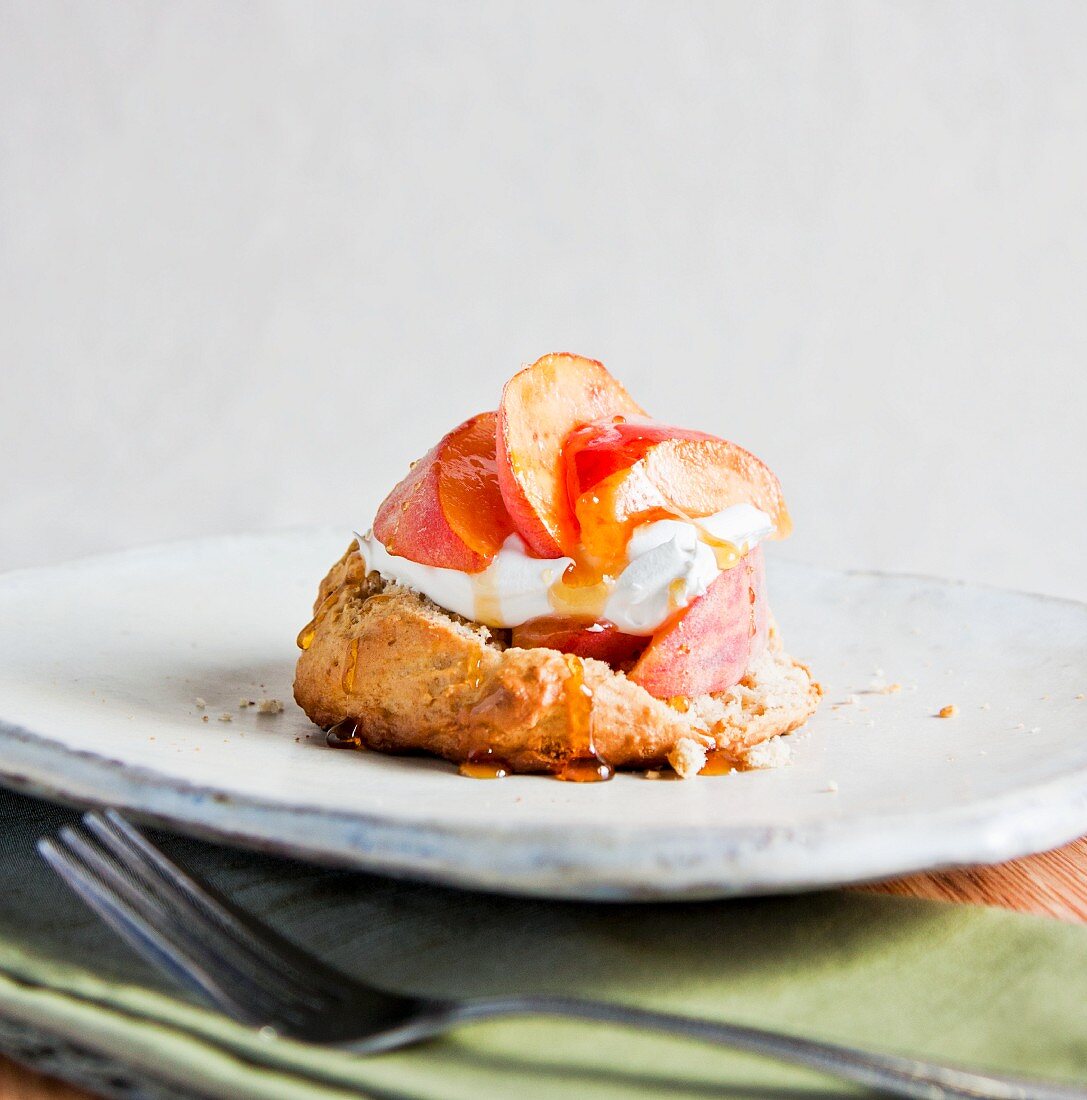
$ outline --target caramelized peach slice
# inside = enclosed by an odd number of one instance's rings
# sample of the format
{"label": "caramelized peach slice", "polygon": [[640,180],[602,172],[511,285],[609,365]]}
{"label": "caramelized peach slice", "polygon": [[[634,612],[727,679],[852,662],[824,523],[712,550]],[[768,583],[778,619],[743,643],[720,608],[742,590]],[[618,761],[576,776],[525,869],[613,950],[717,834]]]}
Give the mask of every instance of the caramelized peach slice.
{"label": "caramelized peach slice", "polygon": [[611,622],[598,622],[590,624],[562,618],[544,618],[532,620],[512,630],[512,645],[521,648],[549,648],[581,657],[602,660],[617,668],[627,668],[647,646],[649,638],[623,634]]}
{"label": "caramelized peach slice", "polygon": [[738,445],[719,439],[675,439],[653,444],[635,465],[608,476],[580,496],[574,506],[584,548],[593,559],[608,562],[618,559],[636,525],[668,516],[698,518],[713,514],[735,504],[750,503],[768,515],[775,524],[775,538],[784,538],[792,531],[779,481],[765,464]]}
{"label": "caramelized peach slice", "polygon": [[689,697],[726,690],[739,682],[752,660],[765,650],[768,638],[769,617],[761,548],[755,547],[739,564],[721,573],[707,591],[657,632],[627,676],[658,698]]}
{"label": "caramelized peach slice", "polygon": [[716,438],[704,432],[680,428],[645,418],[631,420],[620,416],[581,425],[569,434],[563,446],[569,498],[573,504],[586,491],[607,477],[629,467],[642,458],[654,444],[671,439],[709,440]]}
{"label": "caramelized peach slice", "polygon": [[578,541],[577,524],[567,492],[563,446],[571,431],[580,425],[609,416],[642,416],[644,412],[601,364],[569,353],[546,355],[514,376],[505,386],[498,414],[498,478],[502,496],[515,528],[534,554],[549,558],[575,552]]}
{"label": "caramelized peach slice", "polygon": [[737,444],[720,438],[700,441],[678,440],[665,442],[651,448],[644,460],[648,478],[660,489],[666,499],[687,514],[695,517],[710,515],[736,503],[750,503],[770,517],[776,528],[775,538],[785,538],[791,533],[792,527],[778,478],[765,463]]}
{"label": "caramelized peach slice", "polygon": [[485,569],[514,528],[502,498],[497,478],[496,443],[497,418],[495,412],[485,412],[469,419],[449,433],[412,468],[381,505],[374,522],[374,533],[390,553],[423,564],[474,573]]}

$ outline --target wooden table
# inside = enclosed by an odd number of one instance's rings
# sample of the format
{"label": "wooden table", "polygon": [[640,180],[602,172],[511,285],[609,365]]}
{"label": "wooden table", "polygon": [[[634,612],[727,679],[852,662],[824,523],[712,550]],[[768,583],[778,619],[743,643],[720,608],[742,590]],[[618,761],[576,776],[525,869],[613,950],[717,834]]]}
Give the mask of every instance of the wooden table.
{"label": "wooden table", "polygon": [[[864,888],[892,894],[971,904],[987,904],[1074,922],[1087,922],[1087,841],[1086,837],[1061,849],[992,867],[982,867],[937,874],[922,874]],[[91,1094],[44,1077],[0,1057],[0,1100],[91,1100]]]}

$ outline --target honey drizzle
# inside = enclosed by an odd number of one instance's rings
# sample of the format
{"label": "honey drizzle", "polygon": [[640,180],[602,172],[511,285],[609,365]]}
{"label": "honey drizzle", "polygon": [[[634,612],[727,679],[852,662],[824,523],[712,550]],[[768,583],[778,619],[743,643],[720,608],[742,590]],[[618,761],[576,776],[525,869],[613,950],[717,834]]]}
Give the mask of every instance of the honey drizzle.
{"label": "honey drizzle", "polygon": [[570,737],[574,754],[581,756],[595,756],[596,752],[592,734],[592,716],[593,696],[591,688],[585,683],[583,662],[580,657],[572,654],[562,654],[567,670],[567,676],[564,682],[564,694]]}
{"label": "honey drizzle", "polygon": [[483,662],[483,650],[482,646],[469,656],[466,663],[465,680],[473,690],[478,690],[483,682],[482,666]]}
{"label": "honey drizzle", "polygon": [[560,780],[575,782],[597,782],[611,780],[615,770],[598,755],[592,734],[593,694],[584,677],[584,666],[581,658],[571,654],[563,654],[568,674],[564,682],[564,694],[571,747],[570,752],[556,774]]}
{"label": "honey drizzle", "polygon": [[495,755],[493,750],[489,748],[471,751],[467,760],[459,764],[459,773],[466,777],[477,779],[503,779],[513,771],[506,762]]}
{"label": "honey drizzle", "polygon": [[326,742],[329,747],[340,749],[358,749],[362,747],[356,720],[351,718],[346,718],[329,728],[326,735]]}
{"label": "honey drizzle", "polygon": [[[581,542],[575,562],[549,590],[549,602],[558,615],[574,619],[596,620],[603,617],[606,603],[618,576],[627,565],[629,541],[636,529],[643,524],[663,519],[678,519],[695,527],[698,540],[710,548],[718,568],[723,571],[733,568],[744,559],[745,551],[734,543],[713,534],[703,522],[662,499],[659,503],[646,502],[646,507],[623,515],[619,521],[613,514],[608,484],[613,478],[608,478],[598,486],[582,495],[576,503],[575,510],[581,531]],[[679,578],[670,584],[668,592],[670,609],[673,613],[687,605],[685,583]]]}
{"label": "honey drizzle", "polygon": [[547,593],[552,608],[561,618],[595,622],[603,617],[605,606],[614,584],[614,575],[598,568],[585,559],[570,565],[559,578],[552,583]]}
{"label": "honey drizzle", "polygon": [[354,690],[357,668],[360,638],[356,637],[349,644],[341,678],[341,686],[344,693],[351,694]]}
{"label": "honey drizzle", "polygon": [[495,579],[488,569],[484,571],[473,576],[472,592],[473,596],[474,612],[473,617],[475,621],[491,627],[501,626],[501,607]]}
{"label": "honey drizzle", "polygon": [[567,760],[563,765],[561,771],[557,773],[557,778],[564,781],[582,783],[603,782],[612,779],[614,775],[614,768],[598,757],[592,758],[579,758]]}
{"label": "honey drizzle", "polygon": [[677,577],[670,582],[668,588],[668,600],[669,612],[672,613],[679,610],[686,605],[684,601],[687,593],[687,582],[685,577]]}
{"label": "honey drizzle", "polygon": [[734,543],[714,536],[696,523],[701,541],[708,545],[714,554],[718,568],[724,571],[734,567],[742,558],[742,552]]}
{"label": "honey drizzle", "polygon": [[746,762],[726,750],[718,749],[708,751],[706,763],[699,771],[699,775],[713,776],[730,774],[734,771],[743,771],[750,770]]}
{"label": "honey drizzle", "polygon": [[296,640],[297,647],[304,651],[308,650],[312,644],[319,626],[337,601],[339,596],[347,582],[344,582],[331,591],[320,604],[313,618],[299,633]]}
{"label": "honey drizzle", "polygon": [[675,509],[677,517],[695,527],[700,541],[709,547],[714,554],[718,568],[724,571],[730,569],[739,563],[745,557],[744,552],[735,544],[728,540],[716,536],[703,525],[700,518],[690,516],[679,509]]}

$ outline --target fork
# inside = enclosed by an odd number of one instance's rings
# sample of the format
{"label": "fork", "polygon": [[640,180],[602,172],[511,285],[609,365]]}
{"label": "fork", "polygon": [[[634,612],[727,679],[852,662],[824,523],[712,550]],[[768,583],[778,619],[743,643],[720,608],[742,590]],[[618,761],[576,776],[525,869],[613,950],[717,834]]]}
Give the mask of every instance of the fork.
{"label": "fork", "polygon": [[238,1022],[258,1029],[265,1039],[283,1038],[330,1045],[368,1056],[414,1044],[468,1022],[512,1016],[543,1015],[630,1026],[708,1042],[792,1063],[897,1096],[923,1098],[965,1097],[986,1100],[1087,1100],[1087,1090],[1066,1085],[1008,1077],[828,1043],[762,1029],[577,998],[543,995],[517,995],[465,1000],[447,1000],[398,994],[360,981],[328,966],[234,905],[212,887],[182,870],[115,810],[84,814],[85,832],[68,826],[38,841],[38,852],[76,894],[139,953]]}

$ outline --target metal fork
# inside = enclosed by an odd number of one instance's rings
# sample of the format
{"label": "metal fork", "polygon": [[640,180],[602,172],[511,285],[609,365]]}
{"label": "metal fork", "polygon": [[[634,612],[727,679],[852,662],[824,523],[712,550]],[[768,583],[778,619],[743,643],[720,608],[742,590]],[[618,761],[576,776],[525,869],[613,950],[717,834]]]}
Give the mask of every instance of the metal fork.
{"label": "metal fork", "polygon": [[263,1035],[334,1045],[366,1056],[407,1046],[471,1021],[538,1014],[630,1026],[713,1043],[799,1065],[898,1096],[922,1098],[964,1097],[1010,1100],[1087,1100],[1087,1090],[1070,1086],[1012,1078],[821,1042],[766,1030],[581,999],[543,995],[509,996],[459,1001],[400,995],[359,981],[328,966],[233,905],[209,885],[184,872],[115,810],[84,815],[85,832],[65,826],[56,837],[39,839],[38,851],[66,883],[136,950],[238,1022],[260,1029]]}

